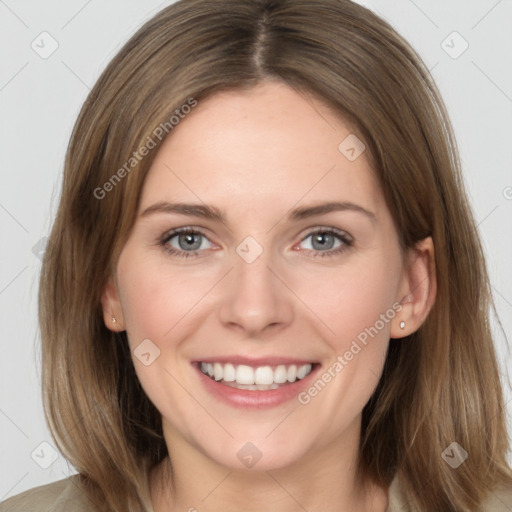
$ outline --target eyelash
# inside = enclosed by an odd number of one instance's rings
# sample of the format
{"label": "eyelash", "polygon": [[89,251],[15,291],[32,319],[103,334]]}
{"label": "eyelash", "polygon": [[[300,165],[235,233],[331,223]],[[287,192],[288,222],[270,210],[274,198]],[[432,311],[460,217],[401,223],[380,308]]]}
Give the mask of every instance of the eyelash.
{"label": "eyelash", "polygon": [[[313,256],[314,258],[319,257],[323,258],[335,256],[342,253],[352,246],[353,240],[345,233],[332,228],[319,228],[307,234],[301,241],[302,242],[311,236],[318,234],[326,234],[334,236],[343,243],[339,248],[326,251],[316,251],[313,249],[309,249],[315,253]],[[190,251],[184,251],[171,248],[167,245],[170,240],[176,236],[182,234],[198,234],[208,239],[207,235],[196,229],[188,227],[184,228],[180,228],[167,233],[159,240],[159,245],[161,245],[166,252],[174,256],[181,258],[195,257],[200,250]]]}

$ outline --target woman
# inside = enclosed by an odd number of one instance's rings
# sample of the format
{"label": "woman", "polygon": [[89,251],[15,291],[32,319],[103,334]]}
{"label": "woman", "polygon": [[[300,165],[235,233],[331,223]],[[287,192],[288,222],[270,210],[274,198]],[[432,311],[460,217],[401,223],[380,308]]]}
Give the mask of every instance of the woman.
{"label": "woman", "polygon": [[6,500],[1,510],[193,511],[242,510],[495,511],[512,506],[512,472],[506,460],[508,445],[502,392],[488,319],[492,302],[483,254],[464,189],[452,130],[439,94],[421,60],[384,20],[348,0],[229,1],[183,0],[164,9],[140,29],[111,62],[91,92],[79,116],[68,150],[61,201],[42,268],[40,298],[45,412],[57,445],[80,474]]}

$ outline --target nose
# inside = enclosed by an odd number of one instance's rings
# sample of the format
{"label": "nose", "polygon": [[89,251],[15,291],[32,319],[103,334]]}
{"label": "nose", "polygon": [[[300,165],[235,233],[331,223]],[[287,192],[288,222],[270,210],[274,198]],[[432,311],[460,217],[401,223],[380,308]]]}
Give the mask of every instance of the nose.
{"label": "nose", "polygon": [[226,328],[241,331],[244,337],[261,339],[267,332],[281,330],[291,324],[294,314],[293,294],[287,286],[285,277],[275,270],[270,257],[270,251],[264,251],[256,260],[249,263],[236,253],[234,257],[234,267],[224,282],[222,302],[220,310],[220,320]]}

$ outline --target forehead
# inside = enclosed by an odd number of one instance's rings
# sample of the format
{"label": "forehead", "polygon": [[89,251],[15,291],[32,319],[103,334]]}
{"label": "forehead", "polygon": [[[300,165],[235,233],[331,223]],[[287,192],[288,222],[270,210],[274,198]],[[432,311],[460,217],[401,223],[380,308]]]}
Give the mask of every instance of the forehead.
{"label": "forehead", "polygon": [[259,85],[251,89],[217,93],[200,102],[173,130],[160,148],[146,178],[142,194],[141,211],[157,201],[202,201],[220,206],[225,211],[236,208],[239,213],[247,210],[259,214],[291,208],[298,203],[330,200],[358,202],[367,209],[383,206],[383,198],[364,152],[352,161],[339,149],[340,143],[354,136],[353,129],[339,115],[334,113],[322,102],[309,96],[305,96],[286,85],[276,81]]}

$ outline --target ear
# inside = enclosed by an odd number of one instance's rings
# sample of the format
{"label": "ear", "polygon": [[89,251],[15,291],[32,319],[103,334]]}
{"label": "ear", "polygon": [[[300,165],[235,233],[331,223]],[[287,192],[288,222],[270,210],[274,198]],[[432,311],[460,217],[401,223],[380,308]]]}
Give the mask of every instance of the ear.
{"label": "ear", "polygon": [[[416,331],[422,324],[430,311],[435,301],[437,287],[434,246],[432,238],[428,237],[422,240],[409,250],[406,256],[404,271],[399,288],[399,294],[396,300],[402,304],[402,309],[395,317],[391,326],[390,338],[401,338],[409,335]],[[405,323],[404,328],[400,327],[401,322]]]}
{"label": "ear", "polygon": [[103,310],[103,316],[106,327],[114,332],[120,332],[125,330],[125,325],[123,313],[116,285],[112,276],[108,280],[103,290],[101,298],[101,302]]}

